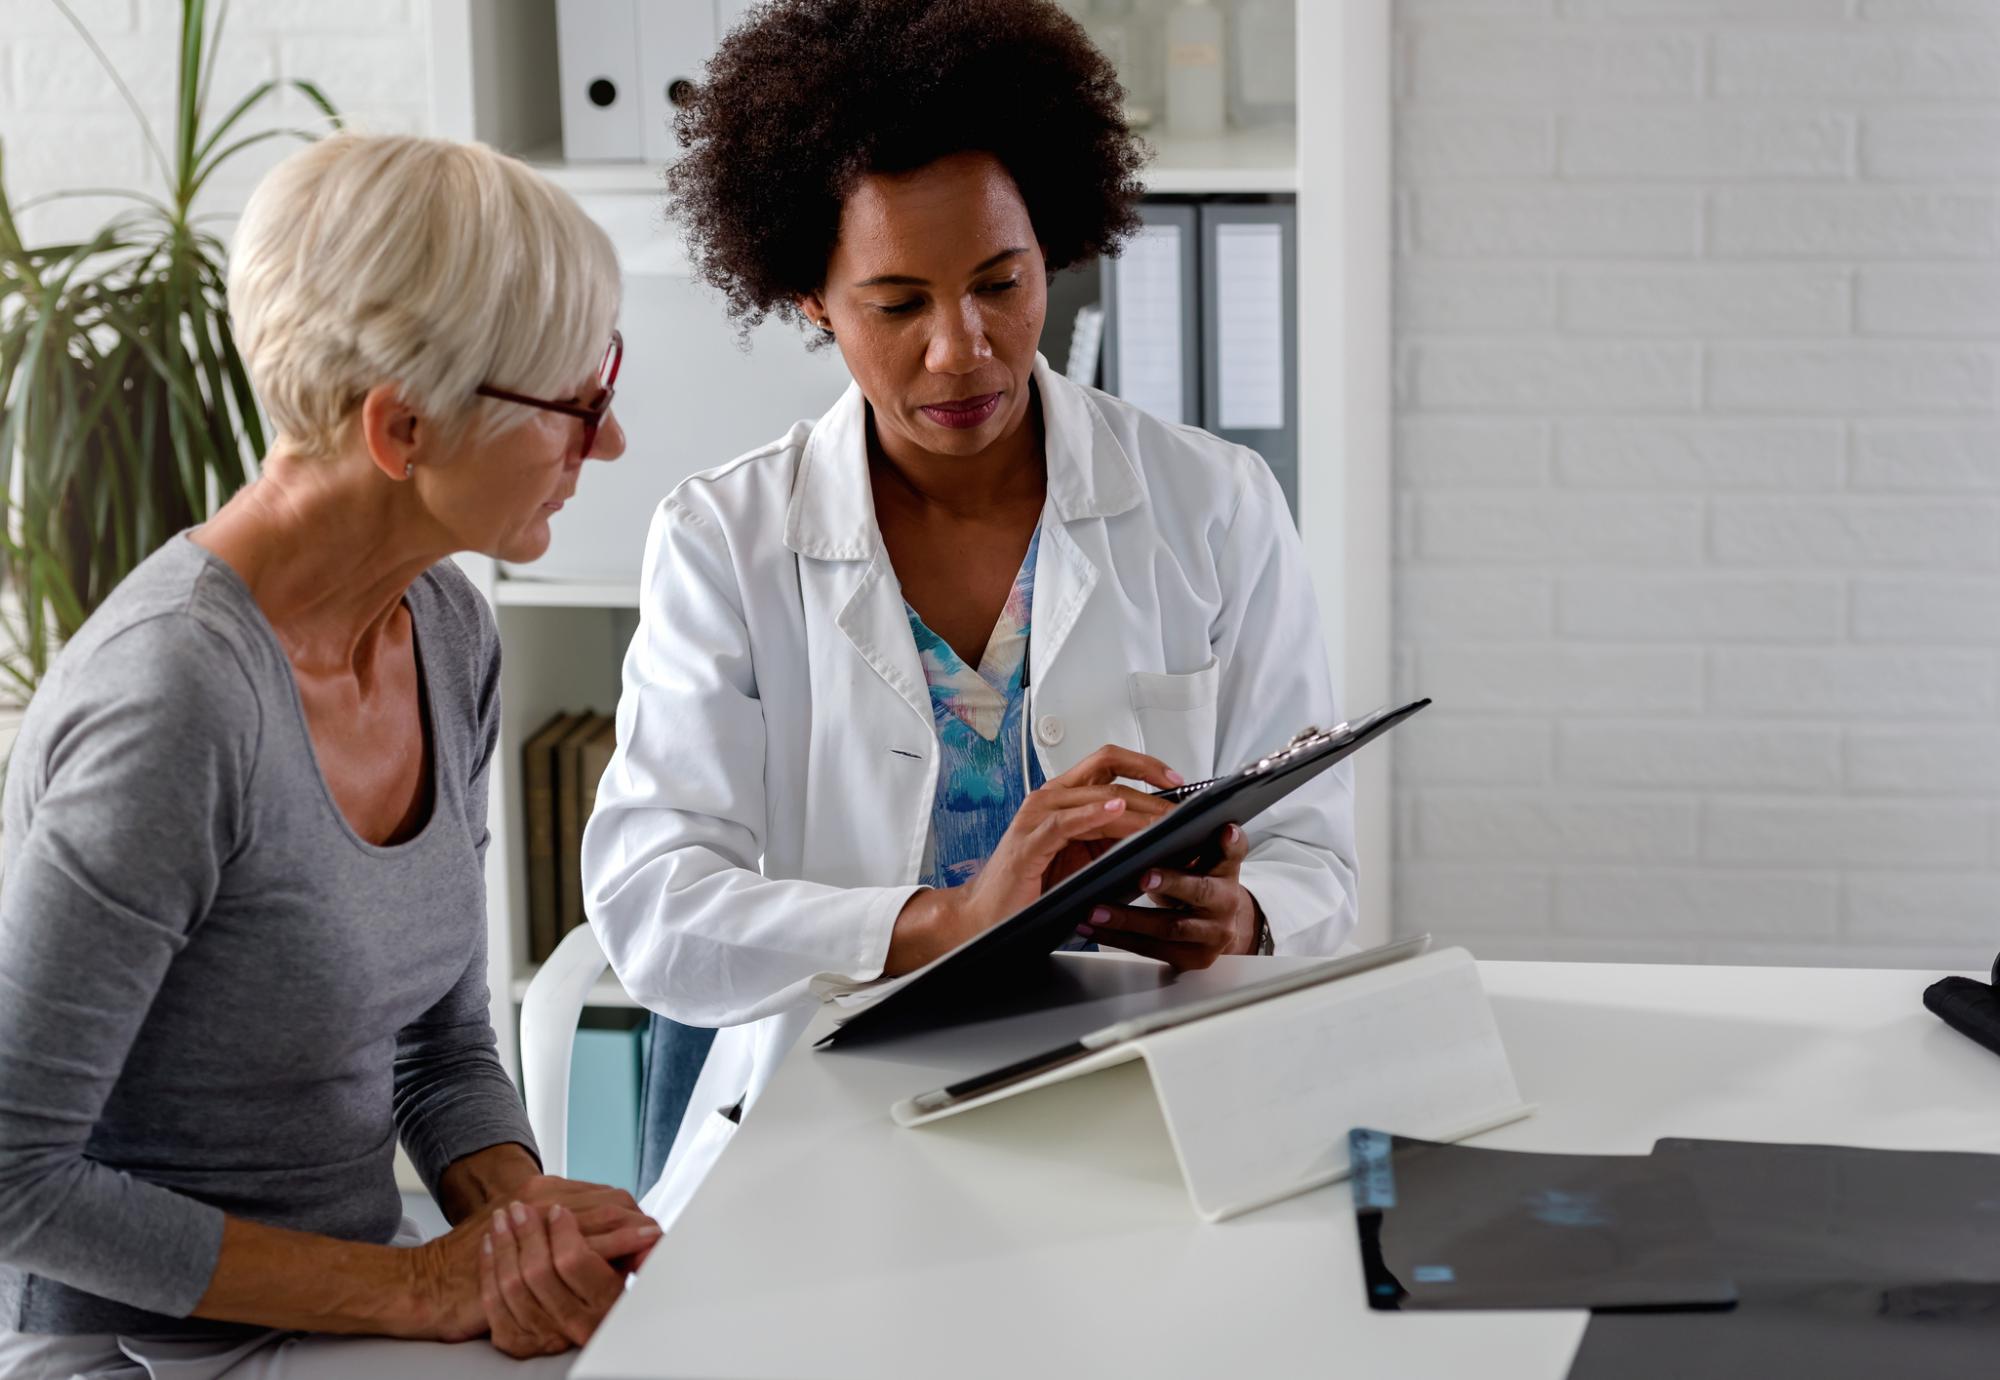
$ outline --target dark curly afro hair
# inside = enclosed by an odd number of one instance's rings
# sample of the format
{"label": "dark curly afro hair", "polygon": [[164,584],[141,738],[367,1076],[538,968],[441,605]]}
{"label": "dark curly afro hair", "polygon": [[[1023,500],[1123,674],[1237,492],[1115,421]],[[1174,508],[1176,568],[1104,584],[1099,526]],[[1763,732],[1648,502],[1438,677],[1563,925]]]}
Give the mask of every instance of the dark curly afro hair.
{"label": "dark curly afro hair", "polygon": [[957,152],[994,154],[1018,185],[1052,273],[1112,250],[1136,228],[1145,148],[1125,127],[1115,69],[1053,0],[771,0],[725,39],[675,125],[685,154],[667,175],[671,212],[681,222],[697,272],[724,294],[730,315],[747,330],[771,315],[802,324],[796,298],[822,288],[846,195],[865,174],[910,172]]}

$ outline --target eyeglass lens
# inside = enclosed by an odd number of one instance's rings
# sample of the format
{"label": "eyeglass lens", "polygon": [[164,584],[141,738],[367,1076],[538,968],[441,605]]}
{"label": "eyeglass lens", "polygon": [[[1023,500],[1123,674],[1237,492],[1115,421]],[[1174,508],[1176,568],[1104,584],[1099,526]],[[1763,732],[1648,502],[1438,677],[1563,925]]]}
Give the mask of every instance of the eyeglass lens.
{"label": "eyeglass lens", "polygon": [[622,335],[615,331],[597,373],[602,390],[597,403],[597,415],[584,421],[582,444],[582,455],[587,458],[592,454],[603,416],[607,412],[622,360]]}

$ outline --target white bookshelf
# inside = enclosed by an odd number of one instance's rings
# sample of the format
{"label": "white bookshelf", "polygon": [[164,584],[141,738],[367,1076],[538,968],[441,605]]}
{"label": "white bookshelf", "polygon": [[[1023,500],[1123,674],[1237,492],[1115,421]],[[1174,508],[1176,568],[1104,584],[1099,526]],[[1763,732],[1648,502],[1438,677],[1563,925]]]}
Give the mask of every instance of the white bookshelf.
{"label": "white bookshelf", "polygon": [[[1346,706],[1364,708],[1387,700],[1390,691],[1388,430],[1390,361],[1389,0],[1300,1],[1298,11],[1299,116],[1297,126],[1235,131],[1215,140],[1175,140],[1156,128],[1143,132],[1156,154],[1145,175],[1149,192],[1176,195],[1295,194],[1299,213],[1300,522]],[[494,604],[504,648],[502,739],[492,768],[489,864],[490,988],[504,1053],[512,1066],[519,1003],[534,972],[527,960],[519,753],[522,740],[555,710],[614,707],[620,658],[637,614],[640,549],[635,541],[619,571],[574,582],[514,577],[480,559],[462,561]],[[646,164],[570,164],[560,157],[552,0],[430,0],[433,129],[444,136],[482,140],[532,161],[606,223],[615,240],[645,223],[662,190],[661,168]],[[1357,781],[1365,942],[1388,934],[1389,821],[1387,745],[1378,745]],[[591,994],[594,1005],[632,1005],[609,976]],[[655,242],[647,272],[676,271]],[[774,415],[758,439],[780,434],[796,418]]]}
{"label": "white bookshelf", "polygon": [[1157,131],[1145,131],[1142,135],[1153,148],[1154,156],[1142,175],[1149,195],[1286,194],[1298,191],[1297,133],[1295,127],[1283,126],[1230,132],[1217,139],[1177,139]]}
{"label": "white bookshelf", "polygon": [[511,578],[504,573],[496,577],[488,591],[489,597],[497,606],[635,609],[639,606],[639,587],[637,583],[547,580]]}
{"label": "white bookshelf", "polygon": [[[1142,175],[1149,195],[1290,194],[1298,190],[1297,136],[1294,126],[1277,126],[1232,131],[1216,139],[1177,139],[1155,128],[1140,132],[1155,154]],[[663,189],[664,167],[646,163],[570,163],[563,160],[560,143],[551,141],[522,152],[521,157],[576,197],[659,195]]]}

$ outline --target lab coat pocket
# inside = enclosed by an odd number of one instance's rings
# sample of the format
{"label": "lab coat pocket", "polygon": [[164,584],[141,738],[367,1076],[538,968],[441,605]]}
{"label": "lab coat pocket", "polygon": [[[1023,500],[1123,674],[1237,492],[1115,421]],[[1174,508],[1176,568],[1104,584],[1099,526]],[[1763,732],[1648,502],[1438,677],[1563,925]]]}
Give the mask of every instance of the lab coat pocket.
{"label": "lab coat pocket", "polygon": [[1129,674],[1129,695],[1142,737],[1142,751],[1160,759],[1190,780],[1213,776],[1220,661],[1212,658],[1206,666],[1192,673],[1172,674],[1134,672]]}

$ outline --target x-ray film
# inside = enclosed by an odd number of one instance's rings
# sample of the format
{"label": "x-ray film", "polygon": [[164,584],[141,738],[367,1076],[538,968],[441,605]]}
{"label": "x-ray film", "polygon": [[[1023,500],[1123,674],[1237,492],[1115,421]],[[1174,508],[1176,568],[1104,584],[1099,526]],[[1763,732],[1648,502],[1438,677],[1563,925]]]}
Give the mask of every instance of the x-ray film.
{"label": "x-ray film", "polygon": [[1594,1316],[1569,1374],[1571,1380],[1762,1380],[1775,1376],[1810,1376],[1817,1380],[1882,1380],[1886,1377],[2000,1374],[2000,1156],[1674,1139],[1656,1144],[1655,1160],[1683,1171],[1696,1188],[1726,1267],[1739,1283],[1741,1304],[1726,1315]]}
{"label": "x-ray film", "polygon": [[1514,1152],[1429,1142],[1359,1128],[1350,1134],[1351,1185],[1370,1306],[1377,1309],[1726,1308],[1736,1300],[1736,1288],[1717,1255],[1692,1184],[1672,1165],[1647,1156],[1593,1156]]}

